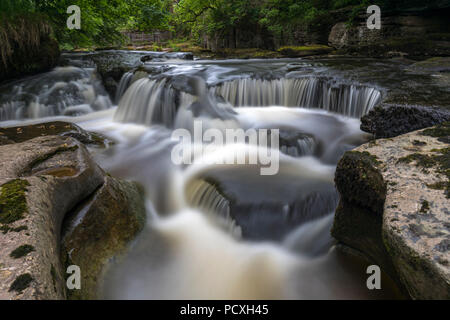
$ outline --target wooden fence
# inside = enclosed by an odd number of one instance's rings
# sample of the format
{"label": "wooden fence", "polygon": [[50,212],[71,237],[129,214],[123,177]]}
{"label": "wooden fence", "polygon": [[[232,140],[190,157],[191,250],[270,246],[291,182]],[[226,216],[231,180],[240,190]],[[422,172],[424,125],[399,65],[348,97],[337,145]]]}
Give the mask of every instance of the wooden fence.
{"label": "wooden fence", "polygon": [[160,43],[168,40],[171,39],[171,33],[167,31],[162,32],[158,31],[152,33],[138,32],[125,31],[121,33],[129,39],[129,44],[147,44]]}

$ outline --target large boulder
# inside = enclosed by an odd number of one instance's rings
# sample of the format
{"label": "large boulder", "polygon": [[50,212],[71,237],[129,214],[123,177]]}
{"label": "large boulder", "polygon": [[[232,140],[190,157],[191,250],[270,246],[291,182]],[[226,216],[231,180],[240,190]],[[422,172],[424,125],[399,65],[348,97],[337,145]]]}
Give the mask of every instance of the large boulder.
{"label": "large boulder", "polygon": [[92,196],[75,209],[65,223],[62,242],[62,259],[64,266],[77,265],[82,270],[81,289],[68,291],[68,299],[97,299],[101,297],[101,289],[103,285],[103,276],[106,274],[110,260],[124,253],[128,243],[143,229],[145,220],[144,192],[134,183],[119,180],[106,176],[103,186]]}
{"label": "large boulder", "polygon": [[[135,215],[142,221],[143,198],[135,196],[141,192],[135,185],[113,180],[94,162],[83,144],[71,137],[51,136],[41,136],[19,143],[10,143],[0,147],[0,161],[2,165],[0,172],[0,241],[2,245],[0,249],[0,299],[65,299],[67,295],[65,281],[65,267],[60,258],[60,244],[61,228],[66,216],[87,199],[95,197],[100,201],[90,215],[102,215],[108,221],[103,207],[116,206],[119,211],[124,207],[130,208],[123,215]],[[108,237],[103,237],[97,241],[105,243],[100,248],[96,255],[108,258],[122,250],[124,244]],[[123,220],[111,213],[112,220],[104,226],[117,231],[117,225],[123,226]],[[130,227],[132,232],[123,239],[130,240],[136,233],[138,228]],[[91,263],[98,263],[99,259],[93,254]],[[115,194],[108,199],[104,194]],[[98,230],[89,229],[95,234]],[[123,227],[124,232],[131,231]],[[101,250],[108,246],[108,251]]]}
{"label": "large boulder", "polygon": [[361,119],[361,130],[368,132],[373,134],[375,138],[391,138],[410,132],[433,126],[450,120],[450,111],[443,109],[428,107],[409,105],[387,104],[383,104],[376,107]]}
{"label": "large boulder", "polygon": [[401,289],[415,299],[450,299],[450,249],[450,221],[449,208],[450,187],[449,145],[450,127],[447,123],[437,127],[411,133],[391,139],[378,140],[364,145],[344,155],[337,168],[335,182],[341,198],[335,217],[332,235],[344,245],[362,254],[369,260],[377,264],[396,281]]}
{"label": "large boulder", "polygon": [[450,42],[448,41],[450,33],[447,21],[447,15],[442,11],[428,11],[426,12],[406,13],[402,14],[389,12],[382,12],[381,17],[381,29],[368,29],[367,24],[368,14],[364,13],[357,17],[352,25],[342,21],[334,25],[329,33],[328,44],[336,49],[340,49],[341,53],[360,54],[367,56],[403,56],[407,55],[413,57],[440,56],[450,56]]}
{"label": "large boulder", "polygon": [[55,121],[53,122],[43,123],[32,125],[0,128],[0,145],[19,143],[38,137],[56,135],[66,137],[71,137],[86,145],[91,145],[103,147],[113,142],[97,133],[91,132],[87,132],[75,124],[61,121]]}

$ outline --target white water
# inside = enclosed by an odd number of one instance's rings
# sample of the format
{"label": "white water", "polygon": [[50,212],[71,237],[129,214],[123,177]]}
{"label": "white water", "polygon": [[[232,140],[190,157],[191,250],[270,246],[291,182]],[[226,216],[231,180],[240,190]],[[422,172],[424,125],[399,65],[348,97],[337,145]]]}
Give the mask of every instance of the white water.
{"label": "white water", "polygon": [[72,116],[85,114],[110,108],[112,104],[99,79],[97,79],[93,69],[83,69],[75,67],[59,67],[47,73],[25,79],[11,84],[0,86],[0,121],[23,119],[36,119],[53,116],[64,115]]}
{"label": "white water", "polygon": [[[219,96],[232,106],[237,107],[256,107],[279,106],[320,109],[358,119],[367,113],[381,101],[382,93],[375,88],[360,85],[337,83],[313,77],[305,78],[287,78],[272,80],[245,78],[226,81],[217,85],[211,85],[209,90],[211,96]],[[146,77],[139,79],[143,74],[140,70],[133,77],[133,73],[126,73],[120,83],[117,97],[120,101],[118,111],[114,119],[119,121],[140,123],[149,125],[154,124],[162,124],[171,128],[174,124],[175,117],[179,110],[187,108],[193,102],[192,89],[188,83],[185,87],[175,89],[172,78],[152,78]]]}

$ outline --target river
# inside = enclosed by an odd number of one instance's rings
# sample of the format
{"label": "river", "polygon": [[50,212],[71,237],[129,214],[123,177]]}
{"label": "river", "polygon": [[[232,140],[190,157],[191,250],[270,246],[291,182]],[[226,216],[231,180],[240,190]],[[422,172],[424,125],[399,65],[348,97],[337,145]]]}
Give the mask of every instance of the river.
{"label": "river", "polygon": [[[68,64],[50,72],[0,86],[0,125],[4,126],[60,120],[74,122],[84,129],[101,133],[116,142],[105,149],[92,148],[91,152],[102,168],[112,175],[139,182],[144,186],[147,197],[147,226],[130,247],[125,257],[111,264],[102,289],[104,299],[374,299],[396,297],[396,291],[386,277],[383,281],[383,290],[369,291],[366,285],[366,263],[337,251],[330,233],[339,196],[334,185],[334,172],[338,161],[344,153],[368,141],[370,136],[359,130],[360,118],[381,101],[385,92],[381,86],[345,77],[327,64],[313,63],[299,59],[261,60],[186,61],[177,59],[149,62],[122,77],[116,97],[109,97],[93,68],[79,63],[81,55],[69,55]],[[228,143],[208,148],[205,142],[192,141],[192,163],[179,165],[172,162],[172,151],[176,143],[171,134],[181,128],[193,133],[195,121],[200,121],[204,127],[224,132],[228,129],[279,130],[280,144],[276,151],[279,169],[275,175],[261,175],[261,164],[222,164],[222,160],[232,152],[244,152],[249,155],[269,147],[257,144]]]}

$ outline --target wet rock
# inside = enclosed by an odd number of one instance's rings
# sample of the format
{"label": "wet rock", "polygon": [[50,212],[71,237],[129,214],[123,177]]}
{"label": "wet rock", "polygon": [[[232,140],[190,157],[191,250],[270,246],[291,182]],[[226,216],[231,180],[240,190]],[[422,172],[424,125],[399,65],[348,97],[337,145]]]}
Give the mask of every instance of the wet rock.
{"label": "wet rock", "polygon": [[440,109],[428,107],[391,104],[384,104],[374,108],[366,115],[361,120],[361,130],[371,133],[377,138],[390,138],[413,131],[433,126],[446,121],[450,121],[450,112],[444,109]]}
{"label": "wet rock", "polygon": [[141,57],[141,62],[160,62],[172,59],[193,60],[194,60],[194,56],[192,53],[188,52],[153,52],[155,53],[144,55],[146,56]]}
{"label": "wet rock", "polygon": [[[323,217],[334,211],[338,201],[337,193],[331,181],[326,181],[326,176],[304,176],[304,172],[294,172],[299,168],[282,168],[277,176],[260,176],[257,168],[250,166],[245,166],[246,170],[227,168],[217,169],[213,172],[208,172],[190,183],[187,188],[187,199],[190,204],[210,214],[216,222],[232,233],[246,239],[264,241],[280,241],[292,231],[304,223]],[[260,188],[263,186],[270,186],[270,188]]]}
{"label": "wet rock", "polygon": [[[0,235],[2,246],[0,250],[2,265],[0,271],[0,299],[65,299],[65,291],[62,266],[59,259],[59,232],[65,213],[96,190],[103,182],[103,172],[91,159],[84,147],[77,141],[71,138],[50,136],[36,138],[22,143],[0,146],[0,159],[2,166],[0,173],[0,192],[2,200],[0,204],[0,223],[3,231]],[[11,253],[24,245],[32,246],[34,250],[19,258],[12,257]],[[76,174],[58,175],[56,171],[70,168]],[[27,281],[18,287],[16,283],[28,273]]]}
{"label": "wet rock", "polygon": [[37,137],[48,136],[54,136],[56,135],[64,137],[71,137],[86,145],[93,145],[103,147],[111,143],[111,141],[99,134],[91,132],[87,132],[75,124],[66,122],[56,121],[55,122],[51,122],[25,126],[12,127],[4,128],[0,128],[0,145],[16,143],[21,143]]}
{"label": "wet rock", "polygon": [[419,62],[415,63],[408,68],[408,69],[413,70],[421,70],[429,72],[448,73],[450,72],[450,57],[435,57]]}
{"label": "wet rock", "polygon": [[68,292],[68,299],[98,299],[101,294],[98,289],[102,287],[102,280],[111,259],[116,259],[125,249],[130,241],[143,229],[145,221],[145,215],[144,196],[142,190],[134,183],[118,180],[106,175],[104,185],[90,198],[77,207],[67,220],[65,233],[62,242],[62,258],[64,266],[77,265],[82,270],[81,289]]}
{"label": "wet rock", "polygon": [[376,57],[402,57],[407,56],[412,57],[423,58],[429,56],[449,56],[450,52],[450,42],[448,42],[448,34],[441,33],[448,31],[446,9],[443,10],[428,10],[428,12],[410,12],[409,14],[395,15],[391,13],[382,14],[382,27],[380,30],[367,28],[367,20],[369,15],[364,13],[355,18],[354,24],[350,26],[344,21],[335,24],[332,28],[328,38],[328,44],[333,47],[339,50],[340,53],[353,54]]}
{"label": "wet rock", "polygon": [[[125,182],[113,181],[94,162],[83,144],[71,137],[55,136],[43,136],[22,142],[0,146],[0,161],[2,165],[0,169],[0,239],[2,245],[0,249],[0,299],[65,299],[67,295],[65,283],[65,267],[60,258],[60,239],[62,223],[66,215],[86,199],[96,196],[96,203],[92,210],[92,214],[104,215],[106,208],[114,208],[117,204],[117,211],[135,215],[141,219],[143,202],[139,202],[142,198],[136,198],[137,188]],[[120,246],[118,240],[105,237],[98,242],[105,241],[104,247],[97,247],[101,256],[103,248],[110,255],[116,247],[119,252],[124,239],[130,239],[134,234],[130,234],[128,238],[122,236]],[[108,223],[104,223],[103,230],[110,228],[116,232],[118,227],[112,222],[123,223],[117,216]],[[120,211],[127,206],[128,211]],[[114,202],[113,198],[117,199],[121,203]],[[100,230],[95,230],[96,236]]]}
{"label": "wet rock", "polygon": [[442,127],[413,132],[391,139],[385,139],[366,144],[346,154],[339,163],[336,173],[336,185],[341,197],[340,203],[336,212],[332,235],[343,244],[362,253],[370,261],[378,265],[396,281],[400,288],[413,299],[450,299],[450,252],[448,244],[450,240],[449,189],[449,144],[438,137],[449,133]]}

